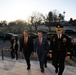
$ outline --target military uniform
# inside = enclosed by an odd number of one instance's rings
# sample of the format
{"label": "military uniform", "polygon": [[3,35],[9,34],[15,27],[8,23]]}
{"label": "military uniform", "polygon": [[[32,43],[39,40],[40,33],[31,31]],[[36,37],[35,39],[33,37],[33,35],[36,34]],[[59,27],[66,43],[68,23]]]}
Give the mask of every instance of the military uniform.
{"label": "military uniform", "polygon": [[[58,75],[62,75],[62,74],[64,70],[64,66],[65,68],[64,64],[65,58],[66,56],[70,56],[70,45],[71,41],[70,43],[70,38],[64,34],[61,34],[61,35],[60,39],[56,33],[55,36],[54,34],[50,42],[50,53],[52,53],[52,62],[53,66],[57,69],[55,70],[56,74],[58,72],[58,74]],[[59,69],[59,73],[58,71],[58,67]],[[59,26],[60,28],[62,27],[60,26]],[[58,28],[58,27],[57,26],[57,28]]]}

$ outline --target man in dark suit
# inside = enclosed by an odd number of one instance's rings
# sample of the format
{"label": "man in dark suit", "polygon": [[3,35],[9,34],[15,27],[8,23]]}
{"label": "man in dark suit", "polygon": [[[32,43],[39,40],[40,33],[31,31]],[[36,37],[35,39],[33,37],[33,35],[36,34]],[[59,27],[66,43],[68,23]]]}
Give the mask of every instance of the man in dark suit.
{"label": "man in dark suit", "polygon": [[34,49],[33,39],[30,37],[29,38],[29,34],[27,30],[23,32],[23,35],[20,39],[20,55],[22,55],[22,51],[23,52],[27,65],[27,70],[30,70],[30,65],[31,67],[30,62],[30,56]]}
{"label": "man in dark suit", "polygon": [[65,57],[70,58],[70,48],[71,50],[70,45],[71,41],[69,37],[64,34],[62,34],[63,32],[63,26],[60,24],[59,23],[56,27],[56,33],[58,34],[53,35],[53,36],[50,42],[50,53],[51,51],[50,57],[52,57],[52,63],[55,68],[55,72],[59,74],[57,75],[62,75],[62,74],[64,70],[65,65],[64,67],[64,65]]}
{"label": "man in dark suit", "polygon": [[[49,49],[49,45],[47,39],[43,37],[43,34],[41,30],[40,30],[36,33],[38,34],[38,38],[35,39],[35,43],[34,48],[35,52],[36,52],[37,52],[40,65],[41,72],[43,73],[44,71],[44,67],[46,54],[47,53]],[[35,54],[37,53],[34,53],[34,55]]]}

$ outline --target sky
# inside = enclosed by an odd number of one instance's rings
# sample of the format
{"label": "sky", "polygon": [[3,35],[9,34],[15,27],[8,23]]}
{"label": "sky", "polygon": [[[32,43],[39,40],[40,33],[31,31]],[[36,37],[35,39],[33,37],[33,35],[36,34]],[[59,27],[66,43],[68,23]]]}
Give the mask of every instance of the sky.
{"label": "sky", "polygon": [[70,18],[76,19],[76,8],[75,10],[76,4],[76,0],[0,0],[0,21],[4,20],[9,21],[13,21],[18,19],[27,20],[29,16],[31,16],[33,12],[39,12],[43,14],[43,15],[47,15],[49,11],[57,10],[59,12],[63,14],[64,10],[65,12],[65,20],[70,20]]}

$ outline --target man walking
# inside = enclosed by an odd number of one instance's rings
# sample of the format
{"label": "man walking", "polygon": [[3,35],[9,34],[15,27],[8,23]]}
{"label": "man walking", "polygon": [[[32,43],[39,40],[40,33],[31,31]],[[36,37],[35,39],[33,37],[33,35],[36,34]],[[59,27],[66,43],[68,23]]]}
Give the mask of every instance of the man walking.
{"label": "man walking", "polygon": [[63,33],[63,26],[60,24],[59,23],[56,27],[56,33],[52,38],[50,42],[50,53],[51,51],[50,57],[52,57],[52,63],[55,68],[55,72],[59,74],[57,75],[62,75],[65,67],[65,65],[64,67],[65,63],[64,65],[65,57],[70,58],[70,48],[71,50],[70,45],[71,42],[69,37],[64,34]]}
{"label": "man walking", "polygon": [[31,67],[30,62],[30,56],[34,49],[33,39],[30,37],[29,38],[29,34],[28,31],[24,31],[23,34],[23,35],[20,39],[20,55],[22,55],[22,51],[23,52],[27,65],[27,70],[30,70],[30,65]]}
{"label": "man walking", "polygon": [[[38,34],[38,38],[35,39],[35,50],[34,48],[35,52],[37,52],[40,65],[41,72],[44,73],[44,67],[46,55],[49,49],[49,45],[47,39],[43,37],[43,33],[40,29],[37,33]],[[35,53],[34,52],[34,54],[35,54]]]}

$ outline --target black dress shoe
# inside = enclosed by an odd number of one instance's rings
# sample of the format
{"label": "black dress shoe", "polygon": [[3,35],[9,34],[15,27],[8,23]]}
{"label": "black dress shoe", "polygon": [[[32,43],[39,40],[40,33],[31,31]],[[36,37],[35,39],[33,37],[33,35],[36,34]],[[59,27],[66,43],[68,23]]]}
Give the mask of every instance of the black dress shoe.
{"label": "black dress shoe", "polygon": [[45,68],[47,68],[47,65],[45,65]]}
{"label": "black dress shoe", "polygon": [[27,70],[30,70],[30,67],[27,67]]}
{"label": "black dress shoe", "polygon": [[44,73],[44,69],[41,69],[41,72]]}
{"label": "black dress shoe", "polygon": [[56,68],[55,71],[55,73],[58,73],[58,68]]}
{"label": "black dress shoe", "polygon": [[15,59],[18,60],[18,58]]}

